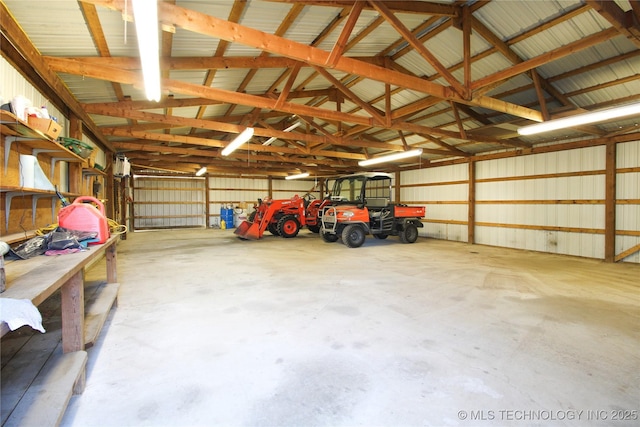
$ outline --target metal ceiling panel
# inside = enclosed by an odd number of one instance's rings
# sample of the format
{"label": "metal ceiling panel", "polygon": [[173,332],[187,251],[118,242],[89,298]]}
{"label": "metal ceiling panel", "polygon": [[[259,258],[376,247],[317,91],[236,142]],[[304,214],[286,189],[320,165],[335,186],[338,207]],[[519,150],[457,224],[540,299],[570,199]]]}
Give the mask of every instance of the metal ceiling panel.
{"label": "metal ceiling panel", "polygon": [[[324,64],[318,48],[330,55],[348,22],[349,3],[252,0],[176,0],[175,5],[186,9],[195,22],[200,12],[223,20],[209,30],[218,37],[188,31],[189,25],[176,25],[175,33],[163,33],[164,42],[170,43],[172,58],[195,57],[192,69],[168,69],[171,80],[202,86],[209,70],[198,66],[217,53],[223,37],[230,40],[224,52],[219,52],[230,64],[210,61],[216,69],[211,88],[273,98],[272,89],[279,93],[288,88],[291,93],[286,108],[262,109],[259,105],[214,104],[206,106],[204,118],[236,124],[255,120],[254,125],[275,124],[302,104],[317,107],[315,121],[339,140],[329,148],[334,152],[364,153],[360,142],[350,145],[349,129],[355,128],[354,138],[365,138],[377,146],[385,143],[400,147],[398,131],[405,128],[404,135],[411,144],[438,148],[422,138],[432,130],[459,132],[449,100],[465,106],[459,109],[466,130],[479,128],[478,135],[506,135],[523,122],[539,120],[538,97],[527,70],[515,64],[479,34],[490,31],[524,61],[536,59],[536,70],[555,90],[546,90],[547,107],[553,114],[566,98],[583,107],[610,105],[639,98],[640,53],[640,40],[623,26],[617,25],[619,36],[561,57],[546,54],[612,27],[612,14],[600,12],[579,0],[465,2],[473,9],[474,18],[487,28],[471,32],[471,84],[483,79],[483,84],[468,88],[464,100],[438,71],[366,2],[344,47],[343,57]],[[146,99],[141,88],[100,79],[120,78],[119,68],[129,71],[124,59],[138,56],[135,26],[123,20],[123,13],[96,4],[97,17],[109,50],[101,54],[113,57],[113,69],[100,71],[107,58],[101,58],[94,44],[103,34],[92,34],[89,25],[76,0],[7,0],[3,1],[35,45],[44,54],[63,58],[51,64],[79,102],[90,104],[108,103],[97,108],[124,111],[124,106],[113,107],[118,90],[135,102]],[[448,16],[440,16],[435,24],[415,35],[460,84],[464,84],[462,26]],[[371,125],[348,116],[371,117],[357,102],[367,102],[386,115],[385,85],[391,86],[390,107],[394,116],[386,125]],[[300,91],[335,91],[333,83],[315,70],[319,65],[356,95],[356,101],[347,98],[338,106],[321,92],[302,97]],[[443,139],[470,154],[509,148],[484,140]],[[197,120],[200,106],[180,107],[165,98],[150,110]],[[434,17],[428,13],[397,13],[393,14],[412,32]],[[450,0],[443,2],[385,2],[390,9],[405,5],[433,7],[449,4],[453,13],[462,17],[462,2]],[[308,63],[299,70],[292,87],[287,86],[290,62],[264,62],[282,56]],[[284,154],[259,164],[263,171],[281,170],[288,157]],[[64,57],[85,56],[97,66],[81,70]],[[386,71],[351,58],[376,56],[385,61]],[[123,117],[95,116],[96,123],[125,125],[131,121]],[[554,142],[590,137],[570,131],[554,137]],[[618,8],[624,13],[632,12],[628,0],[607,3],[607,8]],[[334,164],[355,165],[357,160],[336,156]],[[524,144],[548,141],[549,136],[519,139]],[[315,143],[303,142],[312,156],[334,158],[311,149]],[[237,14],[240,31],[226,20]],[[173,99],[194,98],[191,94],[173,93]],[[326,173],[331,166],[319,165],[317,172]],[[600,128],[613,133],[617,124]],[[292,157],[292,162],[301,162],[302,154]],[[190,128],[172,129],[174,135]],[[317,129],[305,127],[304,131],[319,133]],[[171,17],[163,16],[163,22],[171,24]],[[437,158],[441,155],[425,154],[425,158]],[[255,74],[242,66],[257,68]],[[557,78],[574,69],[568,77]],[[186,164],[191,160],[180,153]],[[173,1],[164,6],[171,10]],[[580,13],[567,15],[578,8]],[[169,155],[170,162],[179,157]],[[271,154],[263,151],[263,159]]]}
{"label": "metal ceiling panel", "polygon": [[544,1],[494,1],[487,4],[474,13],[474,16],[503,41],[507,41],[529,30],[554,17],[558,17],[582,4],[581,0],[566,1],[546,0]]}
{"label": "metal ceiling panel", "polygon": [[77,1],[59,0],[49,0],[44,7],[34,7],[34,2],[22,0],[2,0],[6,5],[42,55],[61,56],[93,56],[98,54],[84,19]]}

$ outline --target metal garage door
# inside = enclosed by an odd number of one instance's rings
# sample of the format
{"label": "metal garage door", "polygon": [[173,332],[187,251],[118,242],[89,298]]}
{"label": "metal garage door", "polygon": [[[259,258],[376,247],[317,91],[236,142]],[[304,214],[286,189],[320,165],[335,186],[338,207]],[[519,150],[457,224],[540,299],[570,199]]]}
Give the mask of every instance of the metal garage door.
{"label": "metal garage door", "polygon": [[157,177],[135,176],[133,180],[134,189],[133,204],[134,229],[138,230],[143,229],[191,228],[206,227],[205,178]]}

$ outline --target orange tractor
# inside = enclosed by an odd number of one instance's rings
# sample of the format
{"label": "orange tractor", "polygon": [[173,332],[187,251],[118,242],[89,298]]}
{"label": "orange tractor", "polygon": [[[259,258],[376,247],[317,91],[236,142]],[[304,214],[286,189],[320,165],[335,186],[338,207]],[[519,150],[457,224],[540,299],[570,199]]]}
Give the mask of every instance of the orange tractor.
{"label": "orange tractor", "polygon": [[238,225],[234,232],[239,238],[244,239],[256,240],[261,238],[266,230],[270,231],[272,234],[286,238],[291,238],[297,235],[301,227],[306,226],[305,207],[306,200],[296,195],[290,199],[282,200],[274,200],[270,198],[258,199],[258,204],[254,206],[254,210],[249,216],[247,220]]}
{"label": "orange tractor", "polygon": [[403,243],[414,243],[418,236],[418,228],[424,227],[421,221],[425,214],[425,206],[409,206],[391,203],[391,174],[372,172],[345,176],[338,178],[334,184],[332,193],[330,197],[331,203],[322,209],[320,234],[325,242],[336,242],[340,237],[345,245],[351,248],[359,247],[364,243],[366,234],[371,234],[378,239],[384,239],[391,235],[398,236]]}

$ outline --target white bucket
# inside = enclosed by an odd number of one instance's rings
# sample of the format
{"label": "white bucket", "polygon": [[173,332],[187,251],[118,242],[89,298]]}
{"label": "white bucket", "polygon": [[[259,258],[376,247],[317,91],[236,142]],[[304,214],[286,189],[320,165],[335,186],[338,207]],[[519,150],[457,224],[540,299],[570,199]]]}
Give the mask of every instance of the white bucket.
{"label": "white bucket", "polygon": [[239,208],[235,208],[234,211],[234,222],[237,226],[242,223],[242,222],[247,220],[247,216],[244,209]]}

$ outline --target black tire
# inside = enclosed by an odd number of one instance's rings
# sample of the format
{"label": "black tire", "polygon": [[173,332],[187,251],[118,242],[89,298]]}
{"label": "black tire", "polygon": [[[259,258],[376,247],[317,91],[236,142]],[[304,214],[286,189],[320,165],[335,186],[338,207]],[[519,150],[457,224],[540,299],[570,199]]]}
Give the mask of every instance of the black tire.
{"label": "black tire", "polygon": [[362,246],[364,242],[366,237],[364,229],[360,225],[354,224],[350,224],[345,227],[342,232],[341,235],[343,243],[348,247],[352,248],[356,248]]}
{"label": "black tire", "polygon": [[373,234],[373,236],[377,239],[383,240],[387,238],[388,236],[388,234]]}
{"label": "black tire", "polygon": [[320,233],[324,241],[329,243],[333,243],[337,241],[338,240],[338,236],[337,234],[325,233]]}
{"label": "black tire", "polygon": [[278,224],[274,222],[268,224],[267,228],[270,233],[276,236],[278,236],[280,235],[278,229]]}
{"label": "black tire", "polygon": [[296,237],[300,229],[300,224],[294,215],[286,215],[278,220],[277,227],[279,235],[285,238],[291,238]]}
{"label": "black tire", "polygon": [[253,210],[249,215],[247,219],[248,221],[253,223],[257,214],[257,211]]}
{"label": "black tire", "polygon": [[417,240],[418,236],[418,232],[417,227],[413,224],[406,224],[403,231],[402,230],[399,234],[400,239],[402,243],[413,243]]}
{"label": "black tire", "polygon": [[310,225],[309,224],[308,229],[314,233],[319,233],[321,227],[317,225]]}

